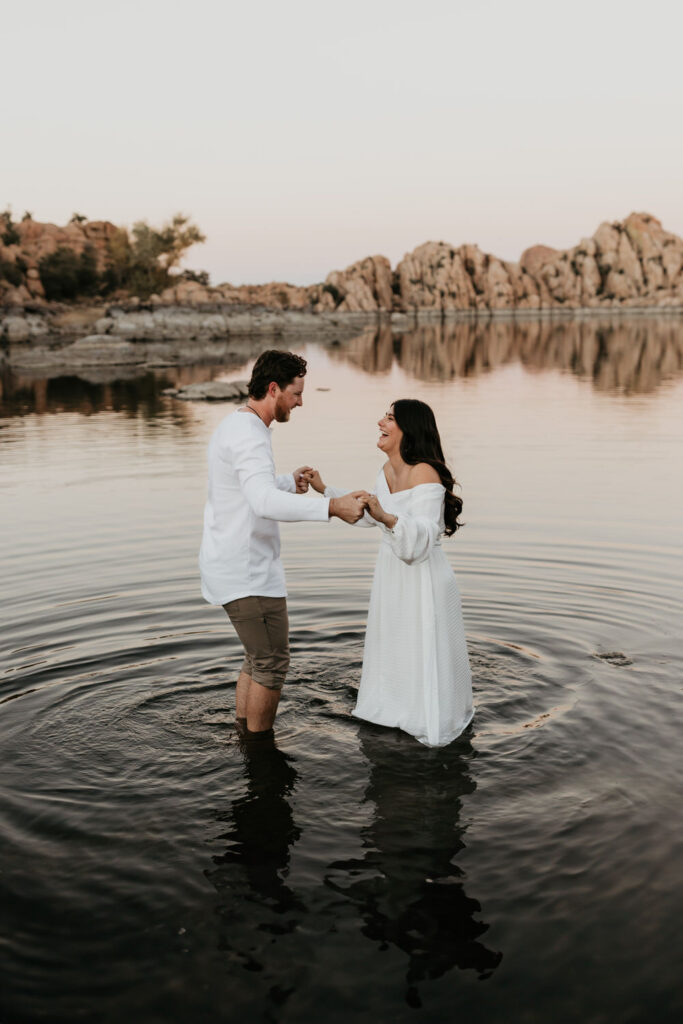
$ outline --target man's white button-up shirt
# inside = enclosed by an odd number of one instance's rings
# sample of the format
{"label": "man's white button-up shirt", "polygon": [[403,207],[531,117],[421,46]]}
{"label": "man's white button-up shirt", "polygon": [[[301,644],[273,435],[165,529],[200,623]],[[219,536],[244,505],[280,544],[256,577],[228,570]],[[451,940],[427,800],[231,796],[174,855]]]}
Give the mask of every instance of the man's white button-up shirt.
{"label": "man's white button-up shirt", "polygon": [[205,506],[203,535],[199,558],[203,597],[211,604],[222,605],[245,596],[285,597],[286,593],[284,571],[280,557],[280,539],[278,521],[325,521],[329,519],[329,499],[296,495],[293,474],[276,476],[271,441],[271,432],[256,414],[239,410],[222,420],[211,438],[208,453],[208,498]]}

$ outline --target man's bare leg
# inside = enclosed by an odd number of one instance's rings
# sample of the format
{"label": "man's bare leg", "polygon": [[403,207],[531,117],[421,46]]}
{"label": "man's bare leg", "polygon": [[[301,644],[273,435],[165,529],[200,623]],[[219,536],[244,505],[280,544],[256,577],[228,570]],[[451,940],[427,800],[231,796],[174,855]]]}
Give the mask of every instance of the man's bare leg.
{"label": "man's bare leg", "polygon": [[280,690],[272,689],[263,686],[252,680],[248,690],[246,708],[248,732],[260,732],[272,729],[280,698]]}

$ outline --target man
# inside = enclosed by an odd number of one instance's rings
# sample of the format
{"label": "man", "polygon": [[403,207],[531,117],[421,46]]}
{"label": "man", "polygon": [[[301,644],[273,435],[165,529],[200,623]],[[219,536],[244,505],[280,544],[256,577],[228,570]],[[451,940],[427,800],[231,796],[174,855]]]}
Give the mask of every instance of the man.
{"label": "man", "polygon": [[272,728],[289,662],[288,621],[284,572],[280,559],[279,521],[326,521],[335,516],[351,524],[361,519],[365,502],[355,494],[329,499],[298,496],[308,491],[307,465],[290,474],[275,476],[270,427],[272,421],[287,422],[293,409],[302,405],[306,361],[293,353],[269,349],[261,354],[253,367],[247,404],[221,421],[208,446],[209,478],[203,537],[199,557],[203,597],[212,604],[223,605],[244,647],[245,657],[236,686],[236,721],[250,739],[272,737]]}

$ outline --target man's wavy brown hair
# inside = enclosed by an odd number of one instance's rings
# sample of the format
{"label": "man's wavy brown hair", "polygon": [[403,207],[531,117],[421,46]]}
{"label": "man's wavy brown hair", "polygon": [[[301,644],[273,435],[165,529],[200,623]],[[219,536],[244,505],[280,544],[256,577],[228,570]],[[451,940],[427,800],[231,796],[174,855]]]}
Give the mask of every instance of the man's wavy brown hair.
{"label": "man's wavy brown hair", "polygon": [[265,350],[257,359],[254,365],[248,387],[249,397],[259,400],[265,397],[270,383],[275,382],[282,391],[297,377],[306,375],[307,369],[307,363],[305,359],[289,351],[275,350]]}

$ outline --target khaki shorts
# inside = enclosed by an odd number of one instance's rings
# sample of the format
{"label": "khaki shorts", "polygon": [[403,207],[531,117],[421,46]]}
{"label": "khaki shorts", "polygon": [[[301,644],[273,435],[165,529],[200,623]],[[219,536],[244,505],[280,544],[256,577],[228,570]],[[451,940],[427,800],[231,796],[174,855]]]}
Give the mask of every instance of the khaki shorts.
{"label": "khaki shorts", "polygon": [[285,597],[276,598],[259,596],[247,596],[223,605],[245,649],[245,658],[241,669],[256,682],[270,689],[281,690],[289,665],[288,615]]}

